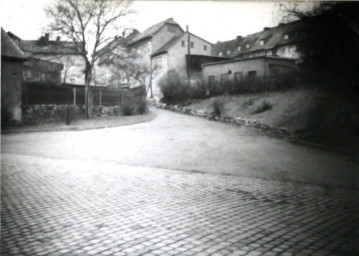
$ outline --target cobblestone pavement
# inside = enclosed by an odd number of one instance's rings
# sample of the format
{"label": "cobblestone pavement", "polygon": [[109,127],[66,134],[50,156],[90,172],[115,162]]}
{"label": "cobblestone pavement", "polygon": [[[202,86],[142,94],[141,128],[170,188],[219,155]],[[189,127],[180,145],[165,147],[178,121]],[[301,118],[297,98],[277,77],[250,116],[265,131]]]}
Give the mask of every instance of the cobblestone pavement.
{"label": "cobblestone pavement", "polygon": [[3,154],[1,163],[2,169],[2,237],[1,241],[2,255],[211,255],[287,255],[357,255],[359,211],[358,207],[359,191],[288,182],[281,182],[216,174],[178,171],[74,160],[64,160],[12,154]]}

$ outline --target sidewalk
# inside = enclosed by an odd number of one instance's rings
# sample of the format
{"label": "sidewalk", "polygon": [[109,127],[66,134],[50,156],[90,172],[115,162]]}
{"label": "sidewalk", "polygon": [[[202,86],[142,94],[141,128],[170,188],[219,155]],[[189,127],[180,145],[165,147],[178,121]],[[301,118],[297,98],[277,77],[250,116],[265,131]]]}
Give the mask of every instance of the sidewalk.
{"label": "sidewalk", "polygon": [[151,121],[157,116],[153,111],[151,111],[143,115],[125,116],[115,116],[99,117],[95,117],[91,119],[74,120],[70,125],[66,125],[65,122],[50,123],[46,123],[34,125],[29,125],[10,127],[5,129],[0,132],[3,133],[11,133],[34,132],[39,132],[62,131],[74,131],[105,128],[121,126]]}

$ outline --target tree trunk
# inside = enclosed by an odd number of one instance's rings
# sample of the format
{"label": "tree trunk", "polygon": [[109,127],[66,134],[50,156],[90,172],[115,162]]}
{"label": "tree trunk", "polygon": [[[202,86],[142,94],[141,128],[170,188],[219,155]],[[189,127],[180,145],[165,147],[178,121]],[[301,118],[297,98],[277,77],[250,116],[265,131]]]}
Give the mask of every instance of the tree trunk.
{"label": "tree trunk", "polygon": [[91,100],[90,85],[92,77],[92,68],[90,64],[91,63],[86,62],[85,77],[85,110],[87,119],[92,117],[92,109]]}

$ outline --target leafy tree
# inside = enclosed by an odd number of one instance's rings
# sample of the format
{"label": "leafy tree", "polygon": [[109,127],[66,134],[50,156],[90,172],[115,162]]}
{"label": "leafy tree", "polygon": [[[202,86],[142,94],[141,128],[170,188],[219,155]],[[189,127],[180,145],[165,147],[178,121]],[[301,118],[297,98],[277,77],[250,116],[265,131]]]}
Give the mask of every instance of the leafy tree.
{"label": "leafy tree", "polygon": [[50,27],[51,31],[60,34],[73,42],[73,49],[83,57],[85,64],[84,74],[85,80],[85,97],[86,113],[87,117],[91,118],[91,109],[90,84],[93,79],[93,71],[95,63],[100,57],[105,55],[114,48],[108,46],[106,51],[101,51],[101,49],[114,39],[113,33],[117,30],[122,28],[119,25],[119,21],[134,12],[129,8],[132,1],[122,0],[57,0],[53,5],[46,9],[47,14],[52,20]]}
{"label": "leafy tree", "polygon": [[298,33],[300,40],[298,44],[298,49],[303,58],[300,68],[306,82],[318,86],[347,93],[359,92],[359,2],[321,2],[309,10],[301,10],[292,6],[286,10],[289,15],[302,21]]}

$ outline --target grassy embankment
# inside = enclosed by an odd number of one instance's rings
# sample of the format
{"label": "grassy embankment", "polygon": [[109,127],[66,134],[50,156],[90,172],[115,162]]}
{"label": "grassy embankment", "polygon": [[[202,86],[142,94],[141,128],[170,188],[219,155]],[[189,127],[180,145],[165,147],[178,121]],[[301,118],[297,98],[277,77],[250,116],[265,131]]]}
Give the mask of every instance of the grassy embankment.
{"label": "grassy embankment", "polygon": [[255,120],[279,128],[285,128],[297,138],[331,146],[350,146],[351,149],[356,149],[359,141],[359,115],[358,104],[343,97],[330,93],[324,93],[323,91],[310,89],[293,89],[289,91],[281,92],[234,95],[224,95],[210,98],[192,103],[189,107],[198,110],[213,112],[213,101],[217,99],[223,101],[223,109],[221,114],[233,117],[240,117],[246,119]]}

